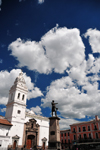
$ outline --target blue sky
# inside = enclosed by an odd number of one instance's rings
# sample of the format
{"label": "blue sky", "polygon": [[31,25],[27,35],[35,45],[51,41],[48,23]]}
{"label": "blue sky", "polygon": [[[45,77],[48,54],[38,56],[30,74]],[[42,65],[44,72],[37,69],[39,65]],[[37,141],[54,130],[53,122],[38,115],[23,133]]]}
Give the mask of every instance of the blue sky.
{"label": "blue sky", "polygon": [[0,84],[0,115],[5,115],[5,110],[8,98],[9,90],[20,71],[21,68],[24,73],[24,77],[29,90],[27,104],[27,109],[33,110],[36,114],[45,116],[50,118],[51,106],[51,102],[53,98],[58,103],[58,107],[59,111],[58,114],[61,118],[60,125],[61,129],[68,128],[69,125],[78,121],[90,120],[92,118],[96,115],[100,116],[100,48],[100,10],[99,8],[100,4],[99,0],[90,0],[86,1],[82,0],[40,0],[0,0]]}

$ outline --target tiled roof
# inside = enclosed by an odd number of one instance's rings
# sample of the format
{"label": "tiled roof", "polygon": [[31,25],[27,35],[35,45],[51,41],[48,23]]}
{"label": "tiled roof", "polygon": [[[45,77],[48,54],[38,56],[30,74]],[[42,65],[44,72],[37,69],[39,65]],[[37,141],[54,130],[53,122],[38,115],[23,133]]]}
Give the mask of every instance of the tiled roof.
{"label": "tiled roof", "polygon": [[1,119],[0,117],[0,124],[7,125],[8,126],[12,126],[12,124],[6,119]]}

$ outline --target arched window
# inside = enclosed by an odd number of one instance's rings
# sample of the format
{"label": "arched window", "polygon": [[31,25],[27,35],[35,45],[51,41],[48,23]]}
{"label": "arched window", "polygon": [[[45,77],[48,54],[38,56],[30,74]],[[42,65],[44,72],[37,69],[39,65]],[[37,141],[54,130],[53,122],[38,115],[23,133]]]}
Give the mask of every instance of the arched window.
{"label": "arched window", "polygon": [[22,112],[19,110],[16,112],[19,114]]}
{"label": "arched window", "polygon": [[17,96],[18,100],[20,97],[20,93],[18,93],[18,98]]}
{"label": "arched window", "polygon": [[25,97],[23,93],[22,100],[24,100],[24,96]]}

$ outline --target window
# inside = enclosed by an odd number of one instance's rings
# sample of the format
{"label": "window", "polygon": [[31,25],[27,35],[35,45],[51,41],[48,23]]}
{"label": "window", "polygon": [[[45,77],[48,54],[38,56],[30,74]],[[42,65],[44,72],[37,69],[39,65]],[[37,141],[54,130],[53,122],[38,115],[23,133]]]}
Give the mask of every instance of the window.
{"label": "window", "polygon": [[76,132],[74,127],[73,130],[74,134]]}
{"label": "window", "polygon": [[81,128],[79,126],[79,132],[81,132]]}
{"label": "window", "polygon": [[24,100],[24,95],[23,93],[22,100]]}
{"label": "window", "polygon": [[86,127],[83,127],[83,132],[86,131]]}
{"label": "window", "polygon": [[63,139],[62,142],[63,144]]}
{"label": "window", "polygon": [[65,135],[66,137],[66,132]]}
{"label": "window", "polygon": [[68,137],[70,135],[69,131],[68,133]]}
{"label": "window", "polygon": [[65,138],[65,142],[66,144],[66,140]]}
{"label": "window", "polygon": [[81,139],[81,134],[79,134],[79,139]]}
{"label": "window", "polygon": [[94,130],[97,130],[97,126],[95,124],[94,126]]}
{"label": "window", "polygon": [[62,138],[63,137],[63,133],[61,133]]}
{"label": "window", "polygon": [[68,139],[68,143],[70,143],[70,139]]}
{"label": "window", "polygon": [[98,133],[96,133],[96,139],[98,139]]}
{"label": "window", "polygon": [[18,93],[18,95],[17,99],[21,98],[20,97],[20,93]]}
{"label": "window", "polygon": [[88,131],[90,131],[90,126],[88,126]]}
{"label": "window", "polygon": [[87,137],[86,133],[85,135],[84,133],[84,139],[88,138]]}
{"label": "window", "polygon": [[74,135],[74,140],[76,140],[76,135]]}
{"label": "window", "polygon": [[19,114],[22,112],[19,110],[16,112]]}
{"label": "window", "polygon": [[89,133],[89,139],[91,139],[91,133]]}

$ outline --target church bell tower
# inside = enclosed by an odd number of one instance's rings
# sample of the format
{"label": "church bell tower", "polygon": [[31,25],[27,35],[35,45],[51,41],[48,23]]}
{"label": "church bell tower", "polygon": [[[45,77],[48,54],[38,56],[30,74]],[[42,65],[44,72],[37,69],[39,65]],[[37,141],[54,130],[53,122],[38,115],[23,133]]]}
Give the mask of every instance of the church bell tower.
{"label": "church bell tower", "polygon": [[26,102],[27,95],[28,91],[25,81],[23,77],[23,73],[21,70],[21,72],[17,78],[15,80],[14,84],[11,88],[9,92],[9,97],[6,110],[6,116],[5,114],[6,119],[10,121],[11,122],[20,122],[20,123],[24,121],[25,120],[25,116]]}

